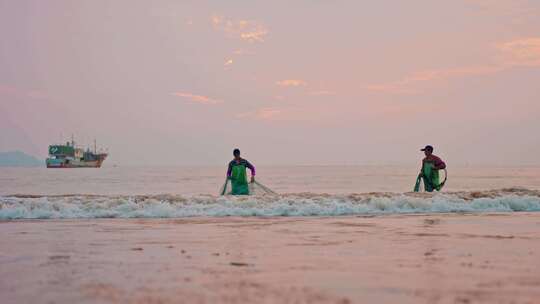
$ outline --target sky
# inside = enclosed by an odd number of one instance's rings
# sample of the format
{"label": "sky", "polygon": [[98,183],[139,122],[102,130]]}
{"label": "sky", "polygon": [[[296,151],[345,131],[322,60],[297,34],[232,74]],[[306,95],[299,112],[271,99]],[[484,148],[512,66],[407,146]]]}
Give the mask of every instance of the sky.
{"label": "sky", "polygon": [[58,0],[0,0],[0,151],[21,150],[45,159],[48,144],[64,141],[74,135],[78,144],[87,145],[95,139],[110,152],[109,165],[221,165],[231,159],[232,149],[238,147],[252,163],[267,165],[316,164],[417,164],[422,156],[419,149],[427,144],[435,145],[435,152],[450,164],[521,165],[540,164],[540,1],[532,0],[401,0],[222,1]]}

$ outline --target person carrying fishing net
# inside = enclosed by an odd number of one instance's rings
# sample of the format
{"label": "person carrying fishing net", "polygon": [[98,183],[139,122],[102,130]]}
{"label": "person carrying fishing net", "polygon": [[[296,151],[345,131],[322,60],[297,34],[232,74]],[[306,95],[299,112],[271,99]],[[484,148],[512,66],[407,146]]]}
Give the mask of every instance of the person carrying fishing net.
{"label": "person carrying fishing net", "polygon": [[[444,185],[446,181],[446,163],[437,156],[433,154],[434,147],[430,145],[427,145],[420,151],[424,151],[425,157],[422,161],[422,167],[416,182],[414,189],[417,193],[420,189],[420,184],[423,179],[424,185],[424,190],[427,192],[432,192],[435,190],[440,191]],[[445,170],[445,179],[441,184],[439,174],[439,170]]]}
{"label": "person carrying fishing net", "polygon": [[250,162],[245,159],[241,158],[239,149],[234,149],[233,154],[234,158],[231,162],[230,160],[227,171],[227,178],[230,180],[232,189],[231,194],[234,195],[249,195],[250,191],[247,178],[246,169],[249,169],[251,172],[251,183],[255,183],[255,175],[256,173],[255,168]]}

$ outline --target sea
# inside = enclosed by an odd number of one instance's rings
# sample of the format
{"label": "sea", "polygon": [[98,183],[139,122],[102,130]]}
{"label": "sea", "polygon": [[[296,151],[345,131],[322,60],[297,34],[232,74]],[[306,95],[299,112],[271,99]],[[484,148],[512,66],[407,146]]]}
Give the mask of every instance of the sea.
{"label": "sea", "polygon": [[234,216],[341,216],[348,215],[371,216],[393,214],[432,213],[509,212],[531,212],[540,211],[540,166],[465,166],[449,168],[447,182],[440,193],[412,193],[418,172],[418,167],[402,166],[359,165],[355,166],[265,166],[257,167],[257,181],[275,192],[256,191],[254,196],[241,196],[219,195],[225,180],[225,167],[113,167],[74,169],[20,168],[0,168],[0,220],[31,219],[124,218],[168,218]]}

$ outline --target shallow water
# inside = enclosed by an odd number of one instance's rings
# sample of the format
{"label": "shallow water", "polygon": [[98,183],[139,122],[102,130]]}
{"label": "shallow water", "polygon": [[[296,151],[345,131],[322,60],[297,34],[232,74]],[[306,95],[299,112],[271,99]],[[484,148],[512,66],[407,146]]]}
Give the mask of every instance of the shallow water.
{"label": "shallow water", "polygon": [[[23,194],[48,195],[81,194],[112,195],[130,195],[175,194],[184,195],[217,194],[224,181],[226,167],[105,167],[100,169],[57,169],[35,168],[0,168],[0,195]],[[318,193],[341,194],[372,192],[394,192],[401,193],[411,191],[418,173],[418,167],[392,166],[257,166],[257,180],[279,193]],[[450,167],[448,171],[449,175],[444,191],[463,191],[514,188],[540,189],[540,167]]]}
{"label": "shallow water", "polygon": [[540,176],[538,168],[513,167],[505,168],[457,168],[450,170],[449,180],[443,192],[435,194],[414,194],[408,193],[412,188],[417,172],[414,168],[392,166],[312,167],[260,167],[257,179],[280,194],[276,195],[258,195],[247,197],[217,196],[224,179],[224,168],[207,167],[191,168],[117,168],[83,169],[8,168],[0,169],[0,219],[49,218],[160,218],[206,216],[327,216],[457,212],[497,212],[540,211],[540,187]]}

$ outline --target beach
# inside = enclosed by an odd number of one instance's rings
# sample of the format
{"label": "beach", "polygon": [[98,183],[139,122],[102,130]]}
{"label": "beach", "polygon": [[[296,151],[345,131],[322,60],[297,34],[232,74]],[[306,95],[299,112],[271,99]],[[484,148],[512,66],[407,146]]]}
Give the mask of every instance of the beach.
{"label": "beach", "polygon": [[3,304],[14,303],[540,303],[540,213],[518,213],[459,213],[329,217],[207,217],[172,219],[93,219],[61,220],[20,220],[0,222],[0,292]]}
{"label": "beach", "polygon": [[222,304],[420,303],[439,304],[540,304],[540,138],[534,130],[540,131],[540,0],[374,1],[148,1],[0,0],[0,285],[0,304]]}

